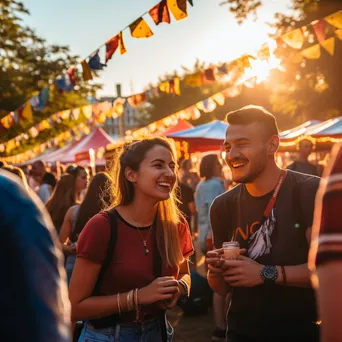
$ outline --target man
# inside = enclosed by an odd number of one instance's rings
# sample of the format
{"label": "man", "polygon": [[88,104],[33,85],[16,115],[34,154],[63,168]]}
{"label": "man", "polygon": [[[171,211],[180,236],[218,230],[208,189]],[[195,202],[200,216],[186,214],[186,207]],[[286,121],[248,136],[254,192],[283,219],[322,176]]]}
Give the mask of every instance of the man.
{"label": "man", "polygon": [[320,175],[320,173],[317,166],[314,165],[309,162],[308,159],[313,150],[313,146],[312,142],[306,139],[304,139],[299,142],[299,159],[294,161],[294,162],[287,167],[287,169],[307,174],[318,176]]}
{"label": "man", "polygon": [[341,341],[342,331],[342,298],[340,294],[342,286],[342,222],[341,218],[342,198],[342,145],[338,145],[334,149],[330,163],[324,174],[328,177],[327,182],[322,182],[317,198],[317,203],[313,228],[312,244],[310,254],[310,268],[315,271],[314,278],[314,283],[317,288],[318,300],[320,311],[320,318],[322,321],[322,342],[336,342]]}
{"label": "man", "polygon": [[[279,169],[275,161],[275,155],[279,146],[278,128],[274,116],[263,108],[255,106],[248,106],[227,115],[228,126],[224,144],[226,155],[226,161],[231,170],[234,181],[241,184],[216,198],[211,207],[210,217],[216,251],[207,253],[209,284],[215,292],[224,295],[232,291],[232,302],[229,310],[227,323],[228,327],[227,342],[317,342],[319,333],[317,324],[314,293],[310,286],[310,279],[307,261],[309,247],[307,238],[312,222],[315,196],[320,178]],[[236,260],[224,260],[221,247],[223,242],[237,240],[245,255]]]}
{"label": "man", "polygon": [[5,171],[0,171],[0,238],[2,245],[0,252],[1,268],[2,276],[0,286],[1,320],[0,319],[1,341],[32,342],[70,342],[70,305],[68,297],[62,253],[60,249],[54,243],[57,239],[51,221],[38,207],[21,185],[15,180],[13,176]]}

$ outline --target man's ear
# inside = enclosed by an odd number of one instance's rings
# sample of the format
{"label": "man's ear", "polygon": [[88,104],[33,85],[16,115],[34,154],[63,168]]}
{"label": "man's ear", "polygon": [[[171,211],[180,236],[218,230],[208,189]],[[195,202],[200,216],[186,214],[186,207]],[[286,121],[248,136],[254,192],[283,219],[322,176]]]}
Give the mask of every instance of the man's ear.
{"label": "man's ear", "polygon": [[136,181],[136,172],[134,171],[130,168],[126,167],[125,171],[124,172],[126,179],[132,183],[135,183]]}
{"label": "man's ear", "polygon": [[274,155],[278,151],[280,143],[280,140],[278,135],[274,135],[270,138],[269,143],[269,153],[270,155]]}

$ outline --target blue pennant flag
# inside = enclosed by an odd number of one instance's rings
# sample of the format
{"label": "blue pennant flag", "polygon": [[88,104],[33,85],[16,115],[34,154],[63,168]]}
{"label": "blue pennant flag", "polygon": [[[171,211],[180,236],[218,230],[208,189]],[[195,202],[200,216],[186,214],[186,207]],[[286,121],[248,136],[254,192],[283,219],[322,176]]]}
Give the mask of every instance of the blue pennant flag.
{"label": "blue pennant flag", "polygon": [[99,55],[99,51],[98,50],[92,54],[88,62],[89,68],[96,71],[99,70],[103,70],[103,66],[104,68],[106,66],[106,64],[101,63],[101,60]]}

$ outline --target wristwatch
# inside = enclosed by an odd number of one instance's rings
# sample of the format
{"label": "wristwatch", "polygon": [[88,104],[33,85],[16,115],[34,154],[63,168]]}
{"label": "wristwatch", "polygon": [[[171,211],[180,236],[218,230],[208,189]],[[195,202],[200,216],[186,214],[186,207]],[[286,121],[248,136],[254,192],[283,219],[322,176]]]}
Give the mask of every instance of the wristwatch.
{"label": "wristwatch", "polygon": [[276,267],[271,265],[265,265],[261,271],[261,277],[265,284],[274,284],[278,277],[278,271]]}

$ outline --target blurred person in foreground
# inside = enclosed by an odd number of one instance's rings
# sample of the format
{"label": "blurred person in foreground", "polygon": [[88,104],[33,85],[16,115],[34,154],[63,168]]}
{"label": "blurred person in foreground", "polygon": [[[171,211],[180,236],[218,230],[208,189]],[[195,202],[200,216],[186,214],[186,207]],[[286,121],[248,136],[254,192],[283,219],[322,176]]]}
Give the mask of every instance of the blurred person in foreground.
{"label": "blurred person in foreground", "polygon": [[50,219],[45,213],[39,200],[31,199],[18,180],[8,172],[0,170],[0,215],[1,219],[0,234],[2,245],[0,250],[1,270],[4,276],[0,285],[0,300],[2,313],[0,322],[1,330],[1,341],[30,342],[70,342],[70,305],[68,297],[61,251],[58,244],[56,235]]}
{"label": "blurred person in foreground", "polygon": [[[280,169],[276,164],[275,155],[279,147],[279,136],[275,117],[263,107],[247,106],[227,114],[228,125],[224,146],[226,154],[226,161],[232,172],[233,180],[240,184],[231,190],[216,198],[211,206],[210,217],[213,233],[215,250],[207,253],[207,262],[209,266],[208,281],[213,290],[222,295],[232,292],[232,301],[228,312],[227,321],[228,328],[227,342],[319,342],[319,328],[317,320],[315,296],[310,281],[310,273],[308,268],[309,236],[312,224],[315,198],[320,178],[288,170]],[[223,242],[237,241],[245,255],[239,255],[239,250],[225,260],[222,248]]]}
{"label": "blurred person in foreground", "polygon": [[313,272],[313,280],[318,296],[318,303],[320,319],[322,320],[321,329],[321,342],[337,342],[341,341],[342,335],[342,298],[340,293],[342,286],[342,222],[341,218],[342,198],[342,144],[334,147],[331,160],[324,173],[324,180],[322,180],[316,201],[316,205],[310,254],[310,267]]}

